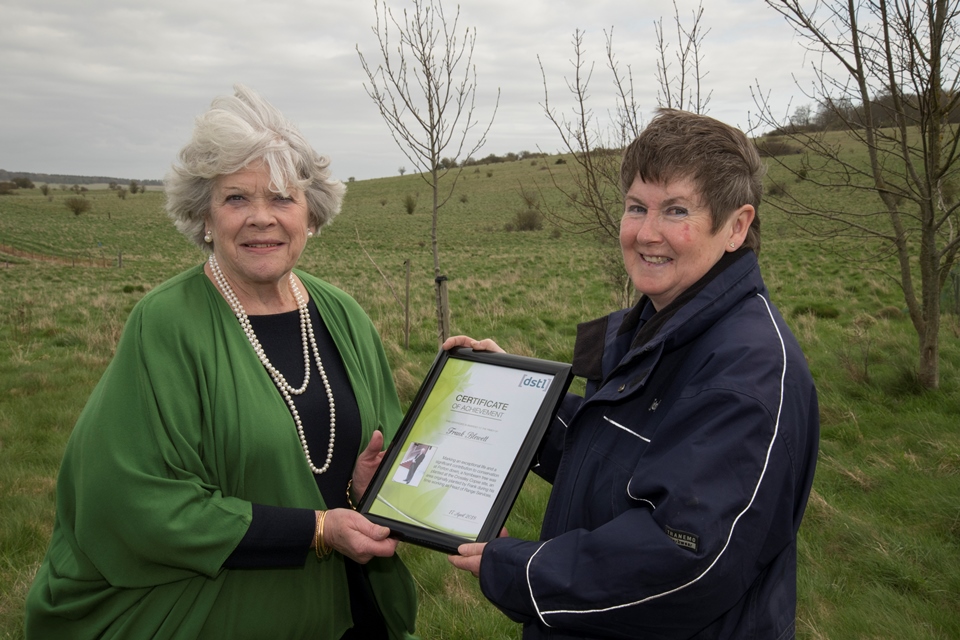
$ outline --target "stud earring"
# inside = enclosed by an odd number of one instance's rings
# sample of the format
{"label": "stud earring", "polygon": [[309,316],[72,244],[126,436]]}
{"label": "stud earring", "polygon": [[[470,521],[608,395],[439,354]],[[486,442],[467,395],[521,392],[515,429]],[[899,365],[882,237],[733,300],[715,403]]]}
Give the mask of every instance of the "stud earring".
{"label": "stud earring", "polygon": [[734,248],[735,247],[735,243],[731,242],[730,245],[731,248]]}
{"label": "stud earring", "polygon": [[307,237],[310,238],[314,237],[314,233],[313,230],[308,230]]}
{"label": "stud earring", "polygon": [[203,238],[204,242],[208,244],[212,242],[213,238],[210,231],[206,230]]}

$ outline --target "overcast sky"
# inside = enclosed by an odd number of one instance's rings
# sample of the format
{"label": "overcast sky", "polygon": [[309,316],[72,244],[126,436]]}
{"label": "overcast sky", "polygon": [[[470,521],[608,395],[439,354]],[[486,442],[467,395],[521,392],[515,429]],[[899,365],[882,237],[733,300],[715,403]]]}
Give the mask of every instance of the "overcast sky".
{"label": "overcast sky", "polygon": [[[375,20],[373,0],[95,0],[0,0],[0,170],[106,176],[124,179],[161,179],[190,134],[195,116],[205,110],[214,96],[232,92],[233,83],[243,83],[259,91],[296,123],[317,150],[331,158],[334,174],[345,181],[396,175],[400,166],[412,169],[364,89],[365,76],[356,51],[358,46],[371,63],[378,60],[378,44],[371,30]],[[552,105],[564,112],[571,108],[564,80],[571,77],[572,35],[576,28],[584,31],[587,57],[597,63],[590,91],[597,114],[603,117],[612,99],[612,81],[604,61],[604,31],[614,27],[614,47],[621,65],[632,67],[639,105],[648,115],[657,105],[655,20],[663,16],[668,35],[673,33],[673,6],[670,0],[462,0],[459,30],[476,27],[477,114],[481,121],[490,117],[499,88],[500,105],[486,144],[477,157],[523,150],[558,152],[561,140],[543,114],[543,81],[537,55],[543,63]],[[706,0],[703,25],[710,29],[703,42],[706,90],[713,91],[707,114],[745,129],[756,109],[751,96],[751,85],[770,92],[781,111],[808,102],[796,87],[794,76],[809,80],[803,47],[783,19],[760,0]],[[682,21],[689,24],[696,0],[676,0]],[[389,0],[396,11],[410,6],[410,0]],[[448,16],[457,5],[446,1]]]}

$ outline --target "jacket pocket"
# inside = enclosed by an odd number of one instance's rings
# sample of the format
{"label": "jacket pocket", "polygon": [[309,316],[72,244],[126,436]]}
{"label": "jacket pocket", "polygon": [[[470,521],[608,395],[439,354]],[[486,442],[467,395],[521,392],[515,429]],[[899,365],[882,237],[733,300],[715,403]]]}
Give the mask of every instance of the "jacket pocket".
{"label": "jacket pocket", "polygon": [[598,486],[602,488],[595,497],[598,501],[597,508],[607,510],[606,516],[612,517],[631,508],[648,504],[629,495],[628,485],[641,458],[651,443],[651,435],[645,432],[642,412],[632,403],[627,406],[605,406],[597,407],[596,421],[597,429],[590,446],[591,456],[594,460],[589,470]]}

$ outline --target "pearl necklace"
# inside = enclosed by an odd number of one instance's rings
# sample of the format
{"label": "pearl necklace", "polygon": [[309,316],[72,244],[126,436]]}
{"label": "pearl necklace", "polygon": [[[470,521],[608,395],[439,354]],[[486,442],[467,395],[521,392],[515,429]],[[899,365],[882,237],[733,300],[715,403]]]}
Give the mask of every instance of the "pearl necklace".
{"label": "pearl necklace", "polygon": [[[217,285],[231,307],[252,347],[264,367],[270,375],[287,404],[294,419],[302,448],[311,471],[317,475],[326,472],[331,464],[335,443],[335,407],[334,396],[322,363],[315,338],[307,304],[302,295],[291,272],[289,279],[291,289],[296,299],[299,313],[305,370],[304,382],[299,388],[295,388],[287,382],[281,372],[275,368],[269,360],[253,329],[246,312],[221,270],[215,257],[212,253],[208,261]],[[291,395],[301,395],[306,391],[310,378],[310,354],[312,350],[329,403],[330,433],[326,460],[322,467],[316,467],[311,458],[302,422]]]}

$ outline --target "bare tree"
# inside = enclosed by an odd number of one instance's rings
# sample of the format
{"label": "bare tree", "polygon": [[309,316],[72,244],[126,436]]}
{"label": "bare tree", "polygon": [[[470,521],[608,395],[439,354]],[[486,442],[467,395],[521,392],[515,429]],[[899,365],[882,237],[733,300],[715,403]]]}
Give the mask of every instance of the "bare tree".
{"label": "bare tree", "polygon": [[[821,122],[829,120],[867,150],[868,160],[860,163],[831,137],[824,134],[785,130],[804,150],[802,169],[806,178],[824,187],[860,191],[866,196],[858,201],[858,210],[841,209],[837,204],[800,202],[786,194],[770,201],[796,217],[807,231],[836,239],[836,249],[848,238],[874,249],[873,262],[900,285],[919,343],[919,382],[928,390],[939,387],[940,294],[960,251],[960,204],[958,197],[960,131],[947,120],[960,104],[959,0],[820,0],[807,9],[796,0],[766,0],[767,4],[782,15],[819,59],[812,65],[816,78],[808,94],[819,106]],[[755,94],[762,125],[779,124],[761,90]]]}
{"label": "bare tree", "polygon": [[808,105],[802,105],[795,108],[793,113],[789,118],[789,122],[792,128],[807,129],[810,127],[812,120],[812,108]]}
{"label": "bare tree", "polygon": [[[623,268],[619,247],[619,223],[623,209],[619,172],[622,151],[640,132],[643,125],[639,106],[635,98],[633,69],[628,65],[621,69],[613,47],[613,28],[604,32],[606,40],[606,65],[612,77],[615,106],[609,118],[599,118],[590,105],[590,85],[596,63],[587,62],[583,32],[577,29],[573,35],[573,77],[564,79],[574,102],[569,115],[559,113],[550,103],[547,76],[541,59],[540,63],[544,86],[543,112],[560,134],[562,152],[573,157],[567,166],[568,175],[562,179],[553,171],[549,172],[552,187],[562,193],[569,210],[544,205],[543,212],[554,224],[574,233],[591,233],[597,236],[600,246],[600,263],[615,289],[618,305],[627,306],[632,296],[631,282]],[[703,93],[702,82],[707,74],[701,69],[703,39],[708,32],[701,29],[702,5],[694,10],[690,27],[683,25],[674,1],[674,18],[677,36],[676,69],[671,62],[670,44],[664,35],[662,18],[655,22],[658,58],[655,76],[659,85],[658,96],[661,105],[705,114],[710,95]]]}
{"label": "bare tree", "polygon": [[[358,46],[357,51],[369,82],[364,88],[378,108],[394,140],[430,187],[432,194],[432,218],[431,237],[436,295],[439,342],[449,335],[449,310],[446,299],[446,277],[441,270],[437,235],[439,210],[451,197],[463,167],[456,167],[441,193],[441,181],[451,170],[441,164],[441,157],[445,152],[454,160],[474,154],[485,142],[499,103],[499,90],[493,114],[471,148],[466,145],[470,131],[480,123],[475,119],[476,73],[472,60],[477,30],[468,27],[458,39],[459,5],[454,18],[448,19],[439,0],[413,0],[412,11],[403,10],[403,20],[398,20],[386,4],[374,0],[376,22],[372,29],[378,41],[381,61],[375,68],[369,64]],[[398,44],[391,45],[391,33],[397,34]]]}
{"label": "bare tree", "polygon": [[674,24],[676,31],[677,51],[673,54],[679,67],[671,73],[672,64],[668,62],[670,45],[664,34],[662,17],[655,22],[658,58],[657,63],[658,104],[664,107],[686,110],[705,115],[712,92],[703,93],[702,81],[708,73],[701,69],[703,58],[701,49],[705,36],[709,33],[709,29],[703,30],[701,23],[703,12],[702,2],[693,10],[691,23],[688,28],[681,21],[678,8],[674,0]]}
{"label": "bare tree", "polygon": [[554,222],[573,232],[593,232],[613,238],[618,236],[619,220],[622,201],[619,184],[619,152],[639,131],[639,111],[634,100],[632,78],[628,67],[628,78],[622,79],[612,50],[612,30],[607,34],[607,63],[615,78],[614,85],[618,95],[617,111],[612,123],[599,119],[589,104],[589,89],[595,64],[586,60],[584,46],[584,33],[577,29],[573,35],[573,79],[565,79],[573,100],[572,117],[557,112],[550,102],[546,73],[541,59],[540,63],[544,84],[543,112],[559,133],[563,151],[571,156],[573,162],[566,165],[572,189],[551,170],[551,182],[563,195],[566,202],[572,206],[572,213],[567,213],[547,207],[545,211]]}

